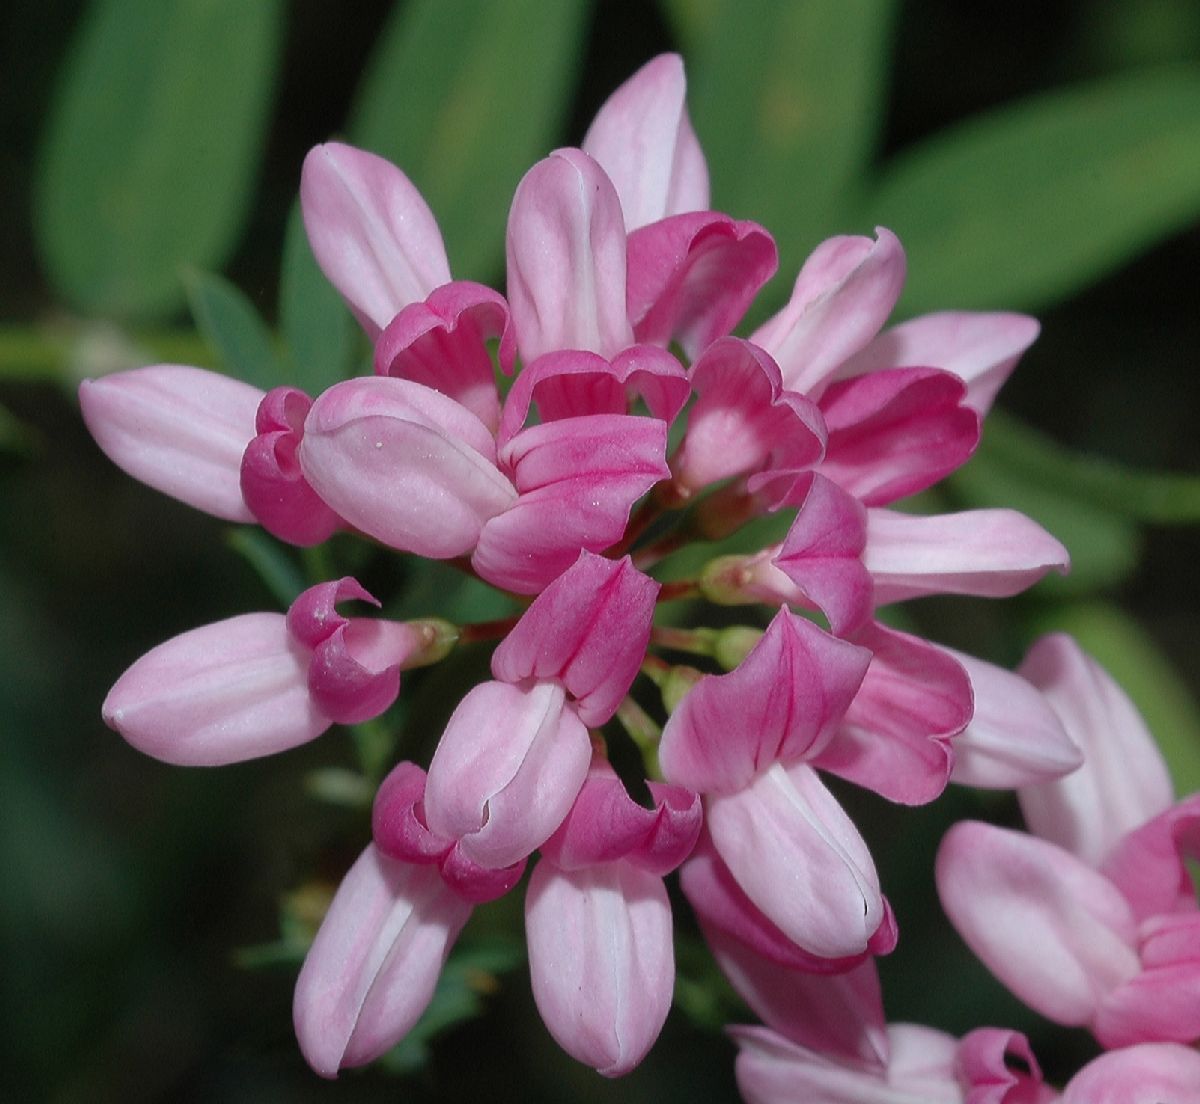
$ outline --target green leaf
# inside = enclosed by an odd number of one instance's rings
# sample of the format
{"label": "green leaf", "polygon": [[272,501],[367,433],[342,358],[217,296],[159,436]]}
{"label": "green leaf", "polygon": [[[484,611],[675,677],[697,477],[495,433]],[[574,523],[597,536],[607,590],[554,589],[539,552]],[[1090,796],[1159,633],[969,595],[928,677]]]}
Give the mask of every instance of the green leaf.
{"label": "green leaf", "polygon": [[183,300],[178,274],[182,265],[219,269],[235,245],[252,196],[282,39],[282,5],[273,0],[94,0],[83,20],[64,67],[62,82],[48,125],[35,198],[35,229],[42,260],[55,287],[76,306],[89,312],[146,319],[171,314]]}
{"label": "green leaf", "polygon": [[892,228],[907,246],[910,278],[900,308],[909,315],[934,308],[1041,307],[1086,286],[1168,234],[1192,222],[1200,210],[1200,70],[1193,66],[1138,72],[1046,94],[966,122],[908,151],[891,163],[867,207],[871,220]]}
{"label": "green leaf", "polygon": [[996,409],[988,414],[987,429],[980,451],[994,464],[1022,480],[1035,483],[1048,492],[1126,518],[1155,525],[1194,524],[1200,520],[1200,477],[1132,468],[1101,457],[1075,452],[1060,445],[1045,435]]}
{"label": "green leaf", "polygon": [[319,268],[311,252],[298,202],[290,214],[285,238],[280,286],[279,309],[280,326],[287,351],[287,373],[294,384],[314,396],[346,376],[356,339],[356,332],[351,314]]}
{"label": "green leaf", "polygon": [[490,281],[502,261],[505,224],[513,190],[530,164],[551,151],[566,115],[589,3],[584,0],[510,0],[502,5],[485,0],[413,0],[396,8],[361,86],[350,129],[351,140],[396,162],[420,189],[438,218],[455,277]]}
{"label": "green leaf", "polygon": [[1171,771],[1178,794],[1200,792],[1200,710],[1187,687],[1141,624],[1111,603],[1096,602],[1057,606],[1036,622],[1036,632],[1063,631],[1075,637],[1083,649],[1093,656],[1127,692],[1155,737]]}
{"label": "green leaf", "polygon": [[705,0],[674,0],[667,6],[689,50],[690,110],[709,163],[716,208],[763,222],[780,244],[782,277],[791,282],[808,252],[828,233],[842,228],[843,212],[854,197],[883,121],[886,60],[894,4],[889,0],[796,3],[791,0]]}
{"label": "green leaf", "polygon": [[225,370],[230,374],[266,390],[285,382],[275,349],[272,334],[246,296],[232,283],[218,275],[189,270],[185,277],[188,299],[197,326],[213,348]]}

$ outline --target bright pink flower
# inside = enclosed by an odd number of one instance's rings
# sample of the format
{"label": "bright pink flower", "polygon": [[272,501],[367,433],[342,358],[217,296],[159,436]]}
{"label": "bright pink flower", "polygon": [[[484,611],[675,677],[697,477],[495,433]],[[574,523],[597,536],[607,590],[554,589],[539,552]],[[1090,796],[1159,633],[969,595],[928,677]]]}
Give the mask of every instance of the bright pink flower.
{"label": "bright pink flower", "polygon": [[689,373],[692,387],[699,397],[689,415],[687,435],[672,460],[676,486],[686,494],[728,477],[765,471],[772,476],[789,476],[812,467],[824,455],[825,429],[817,409],[805,399],[783,389],[777,367],[768,355],[752,344],[736,338],[722,338],[711,345]]}
{"label": "bright pink flower", "polygon": [[581,548],[600,552],[622,537],[632,503],[665,475],[666,424],[657,419],[607,414],[562,419],[519,431],[498,453],[490,431],[471,411],[437,391],[408,380],[376,377],[338,383],[317,399],[307,417],[299,450],[301,472],[323,501],[349,523],[393,547],[438,559],[473,553],[474,566],[490,583],[523,593],[535,593],[574,562]]}
{"label": "bright pink flower", "polygon": [[590,774],[562,825],[542,847],[543,857],[532,875],[526,899],[526,928],[533,991],[540,1013],[552,1035],[567,1052],[607,1076],[623,1075],[639,1063],[659,1034],[673,998],[674,966],[671,912],[661,878],[689,854],[701,826],[699,796],[682,788],[650,784],[656,807],[648,810],[632,800],[606,761],[594,760]]}
{"label": "bright pink flower", "polygon": [[331,1078],[342,1068],[363,1065],[382,1055],[408,1033],[428,1005],[449,950],[472,911],[471,904],[448,887],[434,866],[396,862],[371,844],[345,876],[308,953],[297,981],[294,999],[294,1023],[301,1050],[314,1071]]}
{"label": "bright pink flower", "polygon": [[648,645],[659,584],[635,569],[628,557],[616,562],[584,551],[575,564],[550,584],[533,602],[494,653],[490,664],[495,678],[515,685],[534,680],[555,680],[565,687],[581,720],[590,727],[599,727],[611,718],[636,677]]}
{"label": "bright pink flower", "polygon": [[255,517],[243,498],[239,477],[242,454],[255,435],[255,414],[264,392],[243,382],[203,369],[174,365],[159,365],[117,373],[81,383],[79,395],[84,420],[100,448],[117,466],[140,481],[208,513],[233,522],[252,522]]}
{"label": "bright pink flower", "polygon": [[185,765],[218,765],[272,754],[311,740],[334,723],[355,723],[382,713],[398,696],[401,667],[430,645],[434,627],[370,619],[345,619],[333,609],[336,602],[353,598],[375,601],[351,578],[312,587],[296,600],[287,616],[269,613],[247,614],[186,632],[147,652],[119,678],[101,708],[105,721],[138,749],[163,761]]}

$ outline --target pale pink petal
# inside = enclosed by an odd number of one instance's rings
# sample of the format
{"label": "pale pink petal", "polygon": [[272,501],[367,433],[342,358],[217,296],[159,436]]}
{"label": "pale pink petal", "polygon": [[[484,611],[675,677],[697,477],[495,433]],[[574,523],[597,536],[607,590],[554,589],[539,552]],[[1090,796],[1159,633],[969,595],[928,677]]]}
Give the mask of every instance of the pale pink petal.
{"label": "pale pink petal", "polygon": [[647,63],[613,92],[601,107],[586,134],[581,148],[598,162],[611,179],[619,197],[628,231],[670,215],[707,208],[709,199],[708,172],[685,106],[686,82],[682,60],[677,54],[662,54]]}
{"label": "pale pink petal", "polygon": [[563,349],[588,350],[610,359],[635,341],[626,312],[626,238],[620,202],[613,185],[599,165],[580,150],[562,149],[532,167],[517,187],[509,218],[507,239],[508,259],[507,290],[521,356],[526,364],[547,352]]}
{"label": "pale pink petal", "polygon": [[1173,805],[1173,787],[1160,752],[1132,702],[1111,677],[1068,636],[1055,633],[1036,642],[1018,672],[1045,694],[1070,737],[1084,753],[1084,766],[1061,779],[1020,789],[1021,810],[1031,831],[1068,849],[1096,867],[1121,837]]}
{"label": "pale pink petal", "polygon": [[887,229],[877,228],[877,241],[862,237],[840,237],[827,240],[814,251],[801,270],[788,305],[753,334],[751,340],[766,349],[779,363],[785,388],[817,397],[842,363],[865,347],[878,333],[898,299],[905,277],[905,257],[898,239]]}
{"label": "pale pink petal", "polygon": [[584,551],[574,563],[541,593],[494,652],[491,665],[494,678],[515,684],[527,679],[556,680],[575,698],[577,713],[588,727],[598,727],[611,718],[636,677],[648,645],[659,584],[635,569],[628,557],[616,562]]}
{"label": "pale pink petal", "polygon": [[1008,597],[1026,589],[1052,570],[1065,574],[1071,560],[1065,547],[1035,522],[1014,510],[984,509],[944,515],[920,516],[878,508],[867,511],[866,540],[863,563],[874,579],[876,605],[934,594],[961,594],[989,597]]}
{"label": "pale pink petal", "polygon": [[951,738],[961,731],[972,716],[972,689],[965,670],[952,656],[923,640],[874,623],[855,638],[872,651],[872,658],[860,689],[853,700],[835,737],[812,762],[822,768],[903,804],[923,804],[936,798],[945,788],[955,759]]}
{"label": "pale pink petal", "polygon": [[771,562],[800,589],[805,599],[824,611],[834,634],[843,635],[858,629],[872,615],[874,603],[872,581],[860,559],[866,540],[866,512],[859,502],[828,479],[814,473],[809,478],[809,488],[779,553]]}
{"label": "pale pink petal", "polygon": [[162,761],[183,765],[220,765],[272,754],[311,740],[327,729],[332,721],[314,704],[307,685],[310,652],[290,637],[283,614],[259,613],[243,615],[186,632],[152,649],[132,665],[110,690],[101,710],[106,723],[138,749]]}
{"label": "pale pink petal", "polygon": [[448,558],[470,552],[486,522],[516,501],[516,491],[495,466],[492,436],[474,414],[447,397],[417,383],[385,377],[352,379],[336,385],[317,399],[308,416],[299,454],[303,474],[323,500],[350,524],[394,548],[434,558]]}
{"label": "pale pink petal", "polygon": [[960,1080],[966,1091],[965,1104],[1050,1104],[1057,1099],[1057,1094],[1044,1084],[1040,1068],[1026,1037],[1021,1033],[999,1028],[981,1028],[971,1032],[960,1041],[956,1064]]}
{"label": "pale pink petal", "polygon": [[545,860],[535,867],[526,895],[525,922],[533,994],[543,1021],[559,1045],[575,1058],[611,1078],[628,1072],[640,1062],[659,1035],[671,1004],[674,980],[673,934],[670,905],[661,878],[625,862],[606,863],[568,872]]}
{"label": "pale pink petal", "polygon": [[737,793],[776,761],[788,762],[815,753],[832,737],[860,683],[871,657],[868,651],[824,633],[811,622],[781,608],[764,635],[740,666],[726,675],[707,675],[692,687],[668,720],[659,749],[661,767],[667,780],[706,793]]}
{"label": "pale pink petal", "polygon": [[777,1026],[778,1016],[765,1014],[754,1000],[776,1007],[777,1001],[785,1003],[788,983],[782,975],[772,975],[772,969],[783,968],[786,974],[842,974],[861,964],[868,956],[889,954],[895,949],[898,934],[894,915],[885,897],[883,918],[862,951],[836,958],[818,956],[798,946],[751,901],[712,845],[710,834],[702,832],[693,852],[681,869],[680,882],[710,943],[718,953],[738,944],[752,957],[742,960],[737,970],[759,994],[754,998],[744,993],[761,1017]]}
{"label": "pale pink petal", "polygon": [[750,900],[797,945],[818,956],[836,958],[862,953],[883,918],[884,908],[877,875],[869,852],[852,821],[810,768],[800,762],[787,769],[777,763],[756,777],[746,788],[735,793],[711,795],[706,798],[707,825],[716,849]]}
{"label": "pale pink petal", "polygon": [[297,981],[293,1010],[296,1033],[305,1058],[320,1075],[333,1078],[340,1068],[365,1064],[384,1053],[409,1032],[426,1008],[450,948],[471,913],[471,905],[448,888],[434,866],[401,863],[383,856],[372,844],[364,852],[344,878],[309,951]]}
{"label": "pale pink petal", "polygon": [[736,221],[718,212],[702,211],[659,220],[629,234],[627,310],[637,341],[664,345],[676,340],[689,358],[695,360],[712,341],[733,331],[754,298],[778,268],[778,250],[768,231],[754,222]]}
{"label": "pale pink petal", "polygon": [[961,821],[946,834],[937,856],[936,877],[943,908],[972,951],[1024,1002],[1054,1022],[1070,1025],[1090,1024],[1106,994],[1139,973],[1136,922],[1125,900],[1109,881],[1061,848],[1032,836],[977,822]]}
{"label": "pale pink petal", "polygon": [[1067,1084],[1060,1104],[1200,1104],[1200,1052],[1188,1047],[1170,1043],[1146,1043],[1103,1054],[1093,1060]]}
{"label": "pale pink petal", "polygon": [[488,341],[499,337],[499,361],[504,371],[511,371],[515,352],[515,337],[510,323],[507,302],[494,290],[466,281],[457,281],[435,289],[426,300],[408,304],[386,326],[375,345],[374,363],[376,374],[411,380],[443,393],[466,407],[490,430],[495,430],[499,420],[499,402]]}
{"label": "pale pink petal", "polygon": [[974,713],[968,725],[953,739],[954,767],[950,781],[980,788],[1009,789],[1063,776],[1079,767],[1084,758],[1041,693],[1020,676],[969,655],[946,649],[966,669],[974,694]]}
{"label": "pale pink petal", "polygon": [[837,378],[847,378],[898,366],[919,366],[936,367],[950,372],[966,382],[968,388],[966,404],[982,415],[987,413],[997,393],[1022,355],[1038,336],[1040,325],[1034,318],[1020,314],[971,312],[940,312],[920,316],[883,332],[863,350],[842,365]]}
{"label": "pale pink petal", "polygon": [[483,867],[502,868],[522,860],[547,839],[565,818],[586,777],[592,751],[586,727],[566,704],[562,686],[539,682],[525,690],[496,681],[475,686],[462,700],[451,717],[430,763],[425,796],[426,824],[435,834],[458,840],[465,856]]}
{"label": "pale pink petal", "polygon": [[418,191],[398,168],[376,155],[340,143],[329,143],[312,148],[303,164],[300,193],[305,226],[314,255],[328,279],[339,290],[373,341],[403,306],[426,299],[430,292],[451,279],[442,239],[434,217]]}
{"label": "pale pink petal", "polygon": [[637,345],[620,353],[611,361],[587,351],[567,350],[547,353],[522,369],[506,398],[498,434],[498,444],[502,448],[523,428],[531,405],[536,401],[541,422],[597,414],[627,414],[631,396],[642,396],[651,415],[671,424],[691,394],[691,387],[682,365],[667,351],[653,346]]}
{"label": "pale pink petal", "polygon": [[479,575],[496,586],[524,594],[536,594],[575,562],[581,550],[601,552],[618,542],[624,534],[634,502],[669,474],[665,460],[667,426],[658,419],[623,415],[594,415],[543,423],[520,432],[501,452],[500,460],[521,494],[514,504],[484,525],[471,563]]}
{"label": "pale pink petal", "polygon": [[1123,837],[1105,858],[1101,871],[1124,893],[1139,921],[1161,914],[1194,911],[1198,908],[1195,885],[1185,859],[1200,860],[1200,794],[1194,794]]}
{"label": "pale pink petal", "polygon": [[156,365],[83,381],[78,392],[84,421],[102,451],[122,470],[146,484],[192,506],[229,521],[250,522],[256,520],[242,497],[239,472],[244,451],[255,435],[255,414],[264,392],[238,380],[190,366]]}
{"label": "pale pink petal", "polygon": [[962,1091],[954,1074],[953,1059],[957,1042],[949,1035],[916,1025],[896,1024],[888,1028],[889,1047],[893,1054],[892,1066],[885,1071],[801,1047],[764,1028],[735,1027],[729,1031],[740,1047],[735,1069],[739,1088],[745,1104],[937,1104],[965,1104]]}
{"label": "pale pink petal", "polygon": [[980,416],[963,404],[964,384],[951,374],[931,369],[895,369],[832,384],[822,397],[820,408],[828,430],[826,452],[820,471],[869,506],[880,506],[925,489],[962,465],[973,453],[980,436]]}
{"label": "pale pink petal", "polygon": [[342,526],[342,519],[322,501],[305,479],[299,463],[298,452],[305,420],[313,402],[307,394],[295,388],[283,386],[273,389],[264,396],[256,414],[257,435],[249,443],[241,459],[240,484],[245,502],[263,527],[280,539],[302,546],[320,544]]}

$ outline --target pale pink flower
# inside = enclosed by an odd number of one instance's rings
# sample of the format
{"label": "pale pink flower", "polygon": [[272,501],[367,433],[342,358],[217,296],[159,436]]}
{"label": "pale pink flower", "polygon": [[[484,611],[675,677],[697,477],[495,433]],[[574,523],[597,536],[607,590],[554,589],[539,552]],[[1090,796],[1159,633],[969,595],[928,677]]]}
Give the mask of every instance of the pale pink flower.
{"label": "pale pink flower", "polygon": [[401,668],[439,644],[437,626],[432,623],[404,623],[362,618],[347,619],[336,612],[335,603],[353,598],[375,601],[354,579],[348,578],[312,587],[298,598],[286,615],[269,613],[246,614],[186,632],[147,652],[119,678],[101,707],[104,720],[136,748],[163,761],[186,765],[218,765],[271,754],[314,739],[334,723],[354,724],[385,711],[398,696]]}
{"label": "pale pink flower", "polygon": [[673,933],[670,908],[661,878],[687,857],[701,827],[699,796],[685,788],[649,783],[655,806],[650,810],[634,802],[605,760],[595,760],[570,812],[554,835],[542,847],[542,858],[534,870],[526,897],[525,917],[533,993],[543,1019],[554,1038],[570,1054],[607,1076],[623,1075],[639,1063],[659,1034],[671,1003],[674,980]]}
{"label": "pale pink flower", "polygon": [[954,826],[943,841],[937,860],[938,889],[948,916],[976,954],[1019,998],[1058,1023],[1088,1026],[1108,1048],[1152,1041],[1192,1041],[1200,1036],[1200,910],[1185,859],[1200,856],[1200,794],[1174,804],[1162,760],[1124,694],[1068,637],[1054,636],[1039,642],[1022,668],[1047,695],[1069,734],[1085,750],[1084,764],[1074,774],[1021,791],[1035,830],[1044,829],[1050,840],[970,821]]}

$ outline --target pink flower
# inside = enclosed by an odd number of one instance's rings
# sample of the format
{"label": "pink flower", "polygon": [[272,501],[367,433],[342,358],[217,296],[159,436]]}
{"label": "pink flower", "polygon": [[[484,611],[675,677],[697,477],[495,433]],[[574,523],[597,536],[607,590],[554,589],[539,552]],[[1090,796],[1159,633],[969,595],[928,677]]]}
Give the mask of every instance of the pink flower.
{"label": "pink flower", "polygon": [[698,796],[682,788],[649,783],[656,806],[648,810],[633,801],[605,761],[596,760],[568,816],[542,848],[543,857],[533,872],[526,898],[526,929],[534,997],[549,1031],[567,1052],[607,1076],[619,1076],[637,1066],[657,1037],[671,1004],[674,980],[673,934],[670,908],[661,877],[687,857],[700,830],[701,812]]}
{"label": "pink flower", "polygon": [[738,669],[724,676],[705,676],[690,690],[668,721],[659,751],[666,779],[705,794],[706,824],[716,849],[749,899],[794,942],[813,955],[836,958],[862,953],[885,915],[874,864],[857,830],[808,764],[830,742],[865,673],[871,653],[821,632],[814,625],[781,609],[764,636]]}
{"label": "pink flower", "polygon": [[1200,856],[1200,794],[1173,805],[1162,762],[1124,695],[1067,637],[1049,637],[1035,646],[1023,669],[1047,693],[1068,732],[1085,751],[1084,765],[1074,774],[1021,792],[1035,828],[1040,824],[1072,850],[1045,839],[969,821],[954,826],[943,841],[937,860],[938,889],[947,914],[976,954],[1019,998],[1058,1023],[1089,1026],[1105,1047],[1152,1041],[1193,1041],[1200,1036],[1200,910],[1184,858]]}
{"label": "pink flower", "polygon": [[399,694],[400,668],[441,647],[437,625],[341,617],[334,603],[352,598],[375,601],[354,579],[348,578],[310,588],[295,601],[287,615],[265,613],[243,615],[187,632],[154,648],[133,664],[114,685],[101,708],[105,721],[136,748],[163,761],[185,765],[217,765],[273,754],[313,739],[334,723],[356,723],[385,711]]}
{"label": "pink flower", "polygon": [[396,862],[369,845],[343,880],[308,953],[297,981],[293,1006],[296,1035],[307,1062],[321,1075],[333,1078],[341,1068],[366,1064],[383,1054],[408,1033],[432,999],[435,984],[450,948],[471,913],[471,904],[447,886],[435,867]]}

